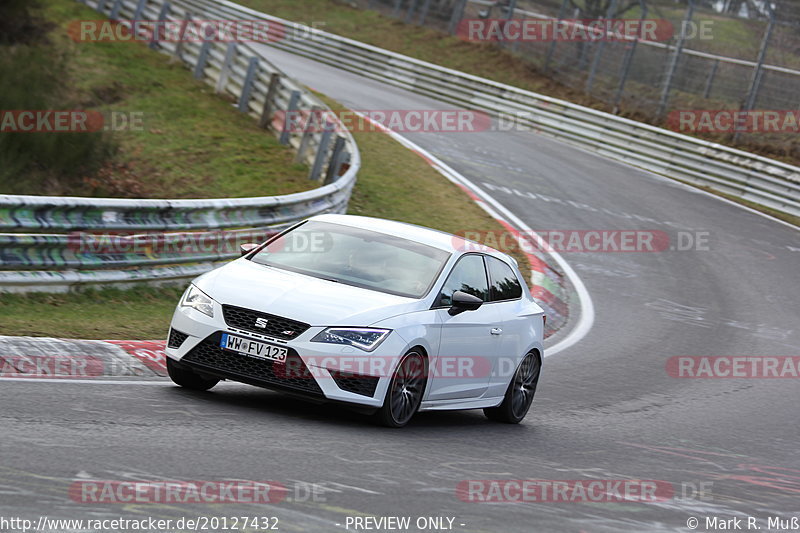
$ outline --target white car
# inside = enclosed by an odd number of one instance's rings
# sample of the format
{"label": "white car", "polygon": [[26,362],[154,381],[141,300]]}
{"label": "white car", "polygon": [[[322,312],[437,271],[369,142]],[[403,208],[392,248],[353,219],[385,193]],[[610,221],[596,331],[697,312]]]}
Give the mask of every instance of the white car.
{"label": "white car", "polygon": [[483,408],[489,419],[518,424],[528,412],[534,396],[542,364],[545,315],[532,298],[514,259],[502,253],[439,231],[387,220],[343,215],[319,215],[298,224],[262,244],[242,245],[242,257],[195,279],[184,294],[173,316],[166,352],[168,373],[174,382],[189,389],[208,390],[224,378],[324,401],[344,402],[373,412],[379,422],[392,427],[405,426],[417,411]]}

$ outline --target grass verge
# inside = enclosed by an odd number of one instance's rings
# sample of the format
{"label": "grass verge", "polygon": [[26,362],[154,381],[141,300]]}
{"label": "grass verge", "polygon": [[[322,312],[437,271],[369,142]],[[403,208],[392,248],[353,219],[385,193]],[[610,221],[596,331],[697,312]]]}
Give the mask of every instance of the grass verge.
{"label": "grass verge", "polygon": [[[56,109],[96,110],[122,117],[142,117],[143,128],[130,128],[108,134],[115,148],[100,170],[65,180],[51,175],[47,168],[35,163],[27,167],[24,179],[15,178],[0,181],[0,192],[14,194],[38,194],[162,198],[193,198],[238,197],[285,194],[310,189],[317,185],[307,179],[307,167],[293,163],[294,152],[280,144],[274,136],[258,128],[253,118],[235,111],[231,101],[216,96],[212,87],[194,79],[184,66],[171,62],[168,56],[154,52],[141,42],[115,42],[75,43],[66,33],[71,21],[98,19],[96,12],[73,0],[40,0],[41,8],[34,12],[50,29],[39,47],[56,55],[66,76],[59,82],[66,87],[66,94],[60,97]],[[21,135],[58,137],[50,133],[25,133]],[[2,77],[15,76],[15,72],[3,72]]]}
{"label": "grass verge", "polygon": [[65,294],[3,294],[0,298],[0,334],[89,339],[158,339],[166,337],[171,315],[182,292],[180,288],[143,288],[128,290],[107,289]]}

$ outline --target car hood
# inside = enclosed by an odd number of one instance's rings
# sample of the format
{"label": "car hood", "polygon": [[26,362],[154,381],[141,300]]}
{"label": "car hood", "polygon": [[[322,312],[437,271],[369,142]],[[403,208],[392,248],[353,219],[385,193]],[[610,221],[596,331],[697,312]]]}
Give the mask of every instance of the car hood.
{"label": "car hood", "polygon": [[194,282],[200,289],[221,304],[227,304],[256,310],[304,322],[316,326],[367,326],[381,320],[422,308],[424,304],[418,300],[351,286],[261,265],[245,259],[239,259],[197,278]]}

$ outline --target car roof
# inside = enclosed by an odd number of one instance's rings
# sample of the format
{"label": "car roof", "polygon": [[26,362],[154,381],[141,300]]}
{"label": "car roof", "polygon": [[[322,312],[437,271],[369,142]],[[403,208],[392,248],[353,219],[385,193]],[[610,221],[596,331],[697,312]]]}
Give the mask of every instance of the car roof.
{"label": "car roof", "polygon": [[[468,251],[473,251],[492,255],[512,263],[516,263],[510,256],[495,249],[458,236],[441,231],[413,224],[384,219],[354,215],[324,214],[311,217],[310,220],[334,223],[369,230],[404,238],[439,249],[458,254]],[[465,246],[465,242],[475,244],[475,246]]]}

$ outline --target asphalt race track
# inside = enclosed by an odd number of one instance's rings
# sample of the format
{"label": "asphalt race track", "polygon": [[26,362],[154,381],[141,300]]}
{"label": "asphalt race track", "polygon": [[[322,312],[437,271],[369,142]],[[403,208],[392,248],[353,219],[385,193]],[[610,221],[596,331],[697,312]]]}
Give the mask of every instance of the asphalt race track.
{"label": "asphalt race track", "polygon": [[[487,131],[479,133],[420,133],[406,135],[479,186],[534,230],[660,230],[668,233],[676,246],[679,232],[706,240],[708,245],[650,253],[580,252],[562,254],[585,283],[595,307],[594,327],[577,343],[546,359],[533,410],[519,427],[489,423],[481,412],[421,413],[406,429],[393,431],[368,424],[363,416],[334,407],[304,404],[268,391],[223,382],[210,393],[193,393],[164,382],[101,384],[3,382],[1,389],[0,516],[95,518],[107,517],[276,516],[282,531],[343,531],[350,516],[451,517],[454,532],[552,532],[690,531],[691,517],[699,519],[698,531],[707,531],[707,518],[750,517],[766,532],[768,518],[800,516],[800,379],[686,379],[669,376],[666,362],[674,356],[800,356],[799,238],[794,228],[683,185],[582,151],[532,132]],[[107,480],[276,480],[289,488],[286,500],[274,505],[93,504],[72,502],[67,489],[80,478]],[[661,480],[670,483],[674,493],[655,502],[473,502],[460,500],[455,489],[463,480]],[[355,109],[449,109],[441,103],[269,48],[262,52],[293,77]]]}

